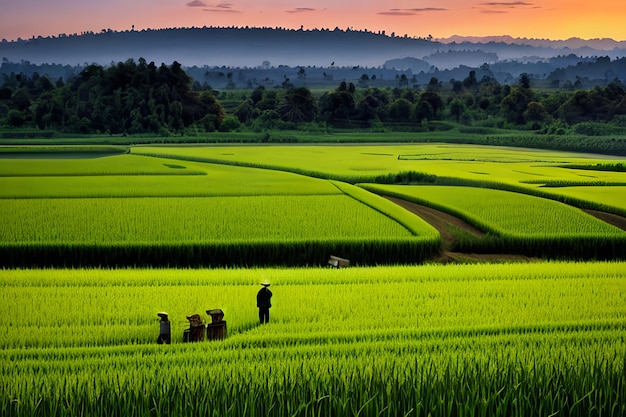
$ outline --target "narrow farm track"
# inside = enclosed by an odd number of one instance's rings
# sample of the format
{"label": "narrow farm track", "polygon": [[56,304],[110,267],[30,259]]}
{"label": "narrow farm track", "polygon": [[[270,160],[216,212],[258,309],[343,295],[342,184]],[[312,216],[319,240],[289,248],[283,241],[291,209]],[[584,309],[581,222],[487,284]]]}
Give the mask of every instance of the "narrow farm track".
{"label": "narrow farm track", "polygon": [[[450,232],[450,226],[458,228],[475,235],[479,237],[484,236],[485,233],[459,218],[438,210],[399,198],[388,196],[382,196],[410,211],[423,219],[437,229],[441,235],[444,242],[444,248],[449,248],[454,247],[456,240],[455,236]],[[519,261],[526,262],[531,260],[531,258],[519,255],[507,254],[471,254],[452,252],[445,249],[441,256],[434,261],[439,263],[472,262],[488,262],[511,261]]]}
{"label": "narrow farm track", "polygon": [[626,217],[625,217],[611,213],[593,210],[583,210],[587,213],[603,221],[619,228],[626,231]]}
{"label": "narrow farm track", "polygon": [[[389,196],[384,197],[410,211],[423,219],[437,229],[441,235],[444,242],[444,248],[451,248],[455,246],[456,239],[450,231],[450,226],[458,228],[475,235],[479,237],[485,235],[483,232],[461,219],[444,212],[428,207],[405,200]],[[441,256],[434,261],[442,263],[459,262],[488,262],[517,261],[528,262],[534,259],[525,256],[512,254],[473,254],[452,252],[444,250]],[[626,231],[626,217],[606,212],[591,210],[584,210],[585,212],[619,228]]]}
{"label": "narrow farm track", "polygon": [[485,233],[459,218],[438,210],[412,202],[394,197],[388,196],[384,196],[384,197],[410,211],[422,218],[438,230],[444,240],[449,241],[454,239],[447,228],[446,225],[452,225],[478,236],[483,236]]}

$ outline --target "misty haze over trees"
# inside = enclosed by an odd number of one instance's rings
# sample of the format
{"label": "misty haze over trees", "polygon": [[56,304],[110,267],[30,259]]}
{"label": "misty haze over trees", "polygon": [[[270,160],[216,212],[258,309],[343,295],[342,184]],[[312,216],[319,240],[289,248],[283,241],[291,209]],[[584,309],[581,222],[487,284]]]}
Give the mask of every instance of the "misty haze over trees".
{"label": "misty haze over trees", "polygon": [[[307,82],[332,85],[341,80],[356,81],[364,74],[371,79],[374,75],[380,86],[402,74],[418,84],[427,84],[433,76],[444,82],[465,77],[469,69],[485,70],[500,83],[513,83],[523,73],[535,80],[545,80],[558,88],[562,83],[579,81],[589,86],[606,84],[617,78],[626,83],[626,42],[617,42],[609,39],[585,41],[578,39],[559,41],[513,39],[508,37],[488,38],[450,38],[454,42],[434,41],[432,37],[414,38],[402,35],[338,29],[298,30],[263,28],[182,28],[170,29],[115,32],[110,30],[52,37],[36,37],[26,40],[0,41],[0,55],[3,59],[1,73],[47,74],[56,79],[75,75],[84,67],[91,64],[106,66],[141,56],[148,62],[163,63],[179,62],[196,81],[209,83],[215,88],[247,88],[270,82],[280,84],[285,76],[293,81],[298,70],[305,67]],[[219,72],[232,73],[231,79],[219,79]]]}
{"label": "misty haze over trees", "polygon": [[[605,56],[579,57],[572,53],[547,57],[548,50],[558,52],[546,46],[509,45],[501,43],[447,45],[428,39],[414,39],[362,32],[324,31],[296,31],[261,29],[180,29],[174,30],[94,34],[2,43],[12,51],[31,48],[34,57],[40,50],[57,57],[54,63],[14,62],[7,57],[3,59],[0,87],[0,125],[10,129],[36,129],[40,132],[122,135],[149,134],[163,137],[217,131],[267,132],[258,139],[266,141],[278,140],[273,132],[295,130],[326,132],[332,129],[387,131],[430,131],[456,128],[460,131],[489,134],[499,129],[525,130],[545,138],[573,135],[592,137],[626,134],[626,58]],[[207,46],[207,50],[221,48],[223,56],[243,57],[247,48],[257,48],[258,65],[247,67],[213,66],[220,53],[207,53],[190,39],[216,33],[223,36],[219,44]],[[298,44],[302,55],[329,64],[306,66],[273,65],[265,53],[271,49],[296,50]],[[143,57],[114,60],[113,55],[130,53],[129,44],[148,53],[158,50],[162,57],[180,56],[183,60],[195,51],[196,60],[207,64],[186,66],[177,60],[165,64]],[[60,62],[99,42],[91,53],[100,52],[112,60],[107,63],[88,62],[74,66]],[[339,65],[331,60],[346,48],[346,55],[370,59],[388,57],[384,64],[375,67]],[[602,142],[611,153],[626,154],[626,142],[620,138]],[[501,60],[499,55],[518,50],[536,55],[519,57],[519,61]],[[311,39],[331,39],[333,46],[308,44]],[[431,54],[418,58],[409,56],[409,50],[416,52],[429,50]],[[254,33],[258,36],[255,44],[243,46]],[[454,67],[453,62],[474,63],[476,67],[460,64]],[[154,46],[156,37],[161,40],[161,49]],[[391,58],[395,54],[405,54],[406,58]],[[5,138],[20,133],[3,133]],[[613,55],[623,50],[612,49]]]}

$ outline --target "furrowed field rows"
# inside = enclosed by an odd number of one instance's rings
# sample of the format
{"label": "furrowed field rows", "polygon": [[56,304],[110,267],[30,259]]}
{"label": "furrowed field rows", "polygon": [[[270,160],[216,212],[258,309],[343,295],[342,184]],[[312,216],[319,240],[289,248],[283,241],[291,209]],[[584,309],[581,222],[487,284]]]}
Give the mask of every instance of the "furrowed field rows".
{"label": "furrowed field rows", "polygon": [[[196,413],[230,416],[285,415],[420,415],[443,416],[463,414],[518,415],[565,413],[570,416],[587,415],[592,408],[600,415],[621,416],[626,410],[624,398],[626,345],[626,262],[572,263],[551,263],[359,268],[340,270],[305,268],[292,269],[156,270],[0,270],[0,411],[5,415],[115,414],[133,416],[149,413],[177,415]],[[226,340],[191,344],[180,343],[185,316],[211,308],[224,309],[230,334]],[[256,326],[255,294],[262,279],[270,279],[274,293],[271,324]],[[158,346],[154,341],[158,328],[155,312],[166,308],[172,318],[173,345]]]}

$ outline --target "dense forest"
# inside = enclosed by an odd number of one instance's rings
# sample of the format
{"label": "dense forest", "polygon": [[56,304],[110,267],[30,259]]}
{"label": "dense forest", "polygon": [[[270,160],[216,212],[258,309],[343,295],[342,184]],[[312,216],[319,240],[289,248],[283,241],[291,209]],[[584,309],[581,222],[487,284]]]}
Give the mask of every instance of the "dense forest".
{"label": "dense forest", "polygon": [[106,68],[98,65],[89,65],[77,76],[65,82],[51,80],[48,76],[15,74],[6,77],[0,89],[0,118],[7,127],[25,127],[74,133],[97,133],[116,134],[159,133],[167,135],[171,132],[179,132],[192,125],[202,126],[207,131],[213,130],[222,124],[224,116],[223,109],[211,90],[193,90],[192,80],[175,61],[170,67],[163,64],[159,67],[140,58],[139,62],[128,60]]}
{"label": "dense forest", "polygon": [[214,91],[207,83],[201,84],[189,76],[178,63],[157,66],[152,62],[129,60],[105,67],[92,63],[70,79],[52,79],[46,75],[4,74],[0,87],[0,126],[70,133],[125,134],[154,134],[165,136],[191,131],[201,132],[243,130],[260,132],[279,129],[321,130],[326,129],[366,129],[412,131],[439,129],[447,123],[484,128],[512,128],[557,135],[575,133],[589,136],[626,133],[626,88],[618,78],[604,86],[544,90],[532,87],[531,79],[524,73],[512,84],[502,84],[485,73],[479,79],[475,70],[470,70],[463,79],[443,83],[433,76],[427,84],[416,86],[407,79],[399,78],[397,87],[370,87],[366,76],[358,83],[340,81],[330,90],[312,89],[284,80],[281,85],[270,88],[260,85],[250,89]]}

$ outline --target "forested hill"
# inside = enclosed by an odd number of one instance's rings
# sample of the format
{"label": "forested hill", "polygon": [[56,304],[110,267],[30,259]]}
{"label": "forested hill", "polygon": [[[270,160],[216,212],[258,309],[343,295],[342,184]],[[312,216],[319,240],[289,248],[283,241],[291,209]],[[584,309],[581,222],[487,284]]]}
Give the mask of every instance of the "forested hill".
{"label": "forested hill", "polygon": [[460,37],[451,43],[438,42],[429,37],[413,38],[391,34],[336,29],[296,30],[265,28],[210,28],[206,27],[115,32],[107,29],[99,33],[88,32],[78,35],[61,35],[54,37],[36,37],[26,40],[0,41],[0,55],[5,62],[29,61],[34,64],[53,63],[65,65],[81,65],[94,63],[104,65],[141,57],[157,63],[176,61],[186,66],[258,67],[264,65],[315,66],[319,67],[340,66],[381,67],[387,60],[409,57],[422,59],[441,70],[461,66],[476,66],[475,59],[480,58],[480,64],[516,60],[527,62],[574,54],[579,57],[604,56],[614,59],[626,56],[625,42],[610,42],[611,49],[604,48],[597,42],[579,40],[575,43],[544,41],[540,43],[525,42],[464,40]]}
{"label": "forested hill", "polygon": [[410,55],[425,56],[437,50],[438,44],[424,40],[393,37],[375,34],[370,32],[342,31],[307,31],[301,30],[226,28],[187,28],[177,29],[91,33],[80,35],[30,39],[26,41],[4,42],[0,44],[0,55],[12,62],[25,60],[35,63],[56,63],[73,65],[87,63],[94,63],[105,65],[132,57],[141,57],[158,63],[177,61],[186,66],[203,65],[236,67],[240,66],[257,67],[267,61],[274,65],[330,66],[334,61],[338,65],[349,65],[380,66],[388,59]]}

